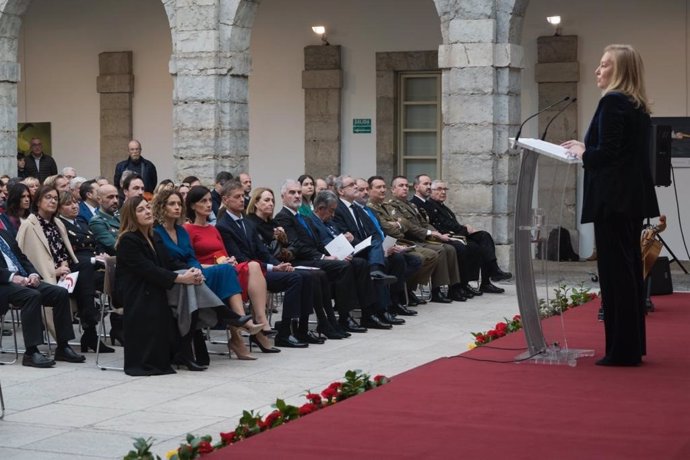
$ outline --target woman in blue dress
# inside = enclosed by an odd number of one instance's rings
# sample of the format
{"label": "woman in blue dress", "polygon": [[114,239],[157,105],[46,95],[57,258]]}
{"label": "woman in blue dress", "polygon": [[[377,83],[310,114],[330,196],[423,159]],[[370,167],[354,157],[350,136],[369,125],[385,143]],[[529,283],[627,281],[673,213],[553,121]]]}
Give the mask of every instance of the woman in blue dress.
{"label": "woman in blue dress", "polygon": [[[215,309],[221,321],[227,319],[233,312],[239,315],[245,315],[241,292],[242,292],[235,269],[230,264],[220,264],[207,267],[203,267],[196,258],[189,235],[180,224],[183,214],[183,201],[179,192],[165,189],[158,193],[153,200],[153,213],[157,223],[153,229],[161,238],[172,260],[182,268],[199,268],[203,273],[207,286],[222,300],[228,305],[229,309]],[[230,327],[232,340],[228,343],[229,351],[235,353],[239,359],[253,359],[235,327]],[[194,341],[197,360],[201,365],[208,364],[209,359],[202,334],[196,333]],[[263,328],[264,324],[256,324],[250,319],[243,327],[252,334],[256,334]]]}

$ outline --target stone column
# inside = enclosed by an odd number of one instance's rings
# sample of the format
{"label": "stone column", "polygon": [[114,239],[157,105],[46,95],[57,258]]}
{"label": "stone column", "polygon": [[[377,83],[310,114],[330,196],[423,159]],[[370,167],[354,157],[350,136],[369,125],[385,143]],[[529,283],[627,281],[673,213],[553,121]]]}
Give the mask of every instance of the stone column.
{"label": "stone column", "polygon": [[100,95],[100,173],[107,178],[112,179],[117,162],[127,158],[127,144],[133,137],[132,118],[132,96],[134,91],[133,56],[132,51],[106,52],[99,54],[99,75],[97,79],[97,90]]}
{"label": "stone column", "polygon": [[330,174],[340,174],[341,160],[341,95],[342,81],[341,58],[341,46],[334,46],[317,45],[304,47],[305,67],[302,76],[302,85],[305,95],[305,172],[315,177],[325,177]]}
{"label": "stone column", "polygon": [[[539,100],[539,110],[568,96],[572,99],[577,97],[577,86],[579,79],[579,65],[577,61],[578,36],[542,36],[537,39],[538,60],[535,69],[535,79],[538,84]],[[579,240],[577,225],[577,166],[569,165],[541,156],[538,163],[538,206],[544,209],[548,225],[561,225],[569,230],[573,244],[577,251]],[[539,116],[539,137],[543,132],[546,125],[554,116],[558,115],[549,128],[546,139],[550,142],[559,143],[565,140],[578,138],[577,113],[577,102],[569,105],[563,113],[557,114],[566,104],[558,105]]]}
{"label": "stone column", "polygon": [[494,236],[499,264],[506,268],[512,257],[513,219],[518,158],[508,152],[508,138],[515,130],[520,118],[520,71],[523,59],[522,47],[508,43],[497,43],[501,22],[494,18],[476,19],[453,18],[448,23],[444,34],[445,44],[439,47],[439,67],[443,69],[443,144],[443,175],[449,186],[449,205],[458,211],[459,220],[490,232]]}
{"label": "stone column", "polygon": [[0,170],[12,176],[16,175],[17,131],[18,111],[17,113],[17,84],[20,78],[20,66],[17,60],[18,36],[21,26],[21,16],[28,5],[28,0],[14,1],[10,4],[3,3],[0,7]]}

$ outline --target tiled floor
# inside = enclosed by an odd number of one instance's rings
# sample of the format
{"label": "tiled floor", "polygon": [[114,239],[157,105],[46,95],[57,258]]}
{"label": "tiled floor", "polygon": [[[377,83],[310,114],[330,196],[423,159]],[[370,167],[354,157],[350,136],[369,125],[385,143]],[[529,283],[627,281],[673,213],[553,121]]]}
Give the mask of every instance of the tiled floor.
{"label": "tiled floor", "polygon": [[[20,365],[0,366],[0,376],[7,409],[5,419],[0,422],[0,459],[70,459],[121,458],[131,448],[131,437],[142,436],[155,438],[154,452],[162,456],[181,441],[188,432],[212,434],[216,439],[220,431],[229,431],[234,427],[243,409],[252,409],[266,414],[277,396],[297,403],[308,389],[320,390],[349,369],[360,369],[373,374],[394,375],[437,358],[464,352],[471,341],[471,331],[486,330],[502,319],[518,313],[514,284],[508,282],[505,294],[483,296],[464,303],[430,304],[418,308],[420,314],[392,331],[370,331],[365,334],[355,334],[349,339],[311,346],[306,350],[283,349],[283,353],[266,355],[257,352],[258,361],[240,361],[222,356],[213,356],[211,366],[206,372],[196,373],[180,370],[176,375],[134,378],[117,371],[102,371],[96,368],[93,353],[89,353],[85,364],[60,363],[53,369],[26,368]],[[561,268],[549,277],[553,283],[561,281],[575,286],[583,282],[596,288],[587,273],[594,270],[591,263],[555,265]],[[121,364],[123,350],[117,346],[117,354],[104,356],[114,364]],[[680,290],[687,285],[687,277],[674,274],[674,285]]]}

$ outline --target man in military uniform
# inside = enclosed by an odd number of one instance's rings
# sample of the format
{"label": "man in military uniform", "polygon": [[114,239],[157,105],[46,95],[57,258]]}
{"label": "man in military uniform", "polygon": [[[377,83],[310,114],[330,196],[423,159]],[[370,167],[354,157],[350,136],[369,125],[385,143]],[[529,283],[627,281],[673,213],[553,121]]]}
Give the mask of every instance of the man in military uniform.
{"label": "man in military uniform", "polygon": [[118,212],[118,208],[119,202],[117,189],[111,184],[101,185],[98,191],[99,208],[89,222],[89,227],[96,239],[97,249],[97,253],[105,252],[110,255],[115,255],[115,245],[120,227],[120,220]]}

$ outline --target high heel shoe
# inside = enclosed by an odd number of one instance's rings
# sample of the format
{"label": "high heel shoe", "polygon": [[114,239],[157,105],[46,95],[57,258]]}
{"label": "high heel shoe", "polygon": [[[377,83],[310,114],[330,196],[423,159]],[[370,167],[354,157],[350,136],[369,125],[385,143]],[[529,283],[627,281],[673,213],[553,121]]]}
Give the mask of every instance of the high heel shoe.
{"label": "high heel shoe", "polygon": [[[96,330],[91,328],[87,328],[82,335],[80,340],[81,348],[81,352],[84,353],[88,352],[91,348],[95,353],[99,344],[99,339]],[[102,353],[113,353],[116,351],[114,349],[109,347],[101,341],[100,343],[99,352]]]}
{"label": "high heel shoe", "polygon": [[251,336],[253,336],[261,332],[265,324],[263,323],[258,323],[260,324],[255,324],[251,326],[249,326],[245,325],[241,327],[246,330],[249,334]]}
{"label": "high heel shoe", "polygon": [[236,318],[230,319],[229,318],[228,323],[230,326],[237,327],[245,327],[246,323],[250,321],[253,317],[250,315],[244,315],[242,316],[237,316]]}
{"label": "high heel shoe", "polygon": [[173,362],[177,367],[178,370],[183,366],[187,368],[187,370],[192,371],[203,371],[208,368],[205,366],[201,366],[191,359],[186,357],[180,356],[176,356]]}
{"label": "high heel shoe", "polygon": [[258,334],[256,335],[250,336],[249,340],[251,344],[254,344],[258,346],[262,353],[278,353],[282,351],[278,348],[270,346],[268,347],[264,346],[258,338],[260,335]]}
{"label": "high heel shoe", "polygon": [[[245,348],[243,343],[242,346],[236,344],[232,342],[228,342],[228,351],[231,358],[233,353],[236,355],[238,360],[256,360],[257,358],[248,353]],[[240,349],[244,347],[244,350]]]}

